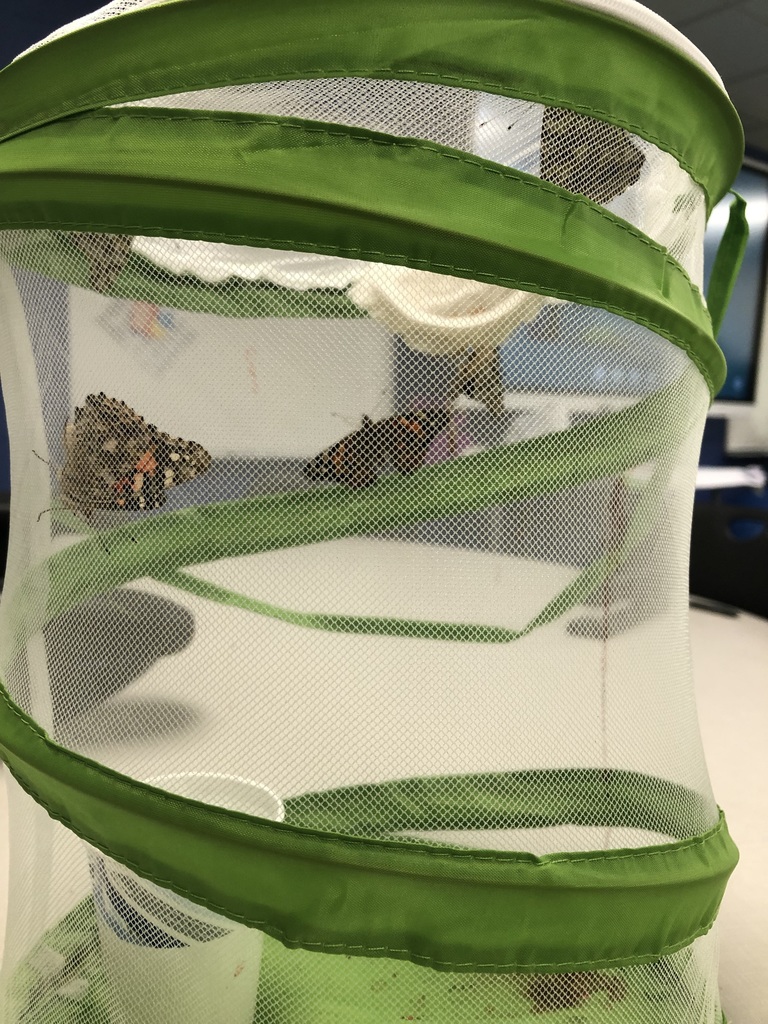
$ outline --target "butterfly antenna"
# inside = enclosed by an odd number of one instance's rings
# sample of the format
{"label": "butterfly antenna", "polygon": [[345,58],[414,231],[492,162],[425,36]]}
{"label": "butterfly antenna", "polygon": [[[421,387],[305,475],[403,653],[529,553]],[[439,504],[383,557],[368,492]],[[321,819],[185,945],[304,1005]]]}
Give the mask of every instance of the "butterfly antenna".
{"label": "butterfly antenna", "polygon": [[383,411],[383,405],[386,399],[391,399],[392,395],[392,390],[391,386],[385,386],[381,391],[378,399],[372,411],[372,419],[379,419],[381,414]]}
{"label": "butterfly antenna", "polygon": [[339,419],[351,430],[357,429],[358,424],[356,424],[350,419],[335,411],[331,411],[331,416]]}
{"label": "butterfly antenna", "polygon": [[[47,460],[43,458],[33,449],[32,448],[32,453],[42,462],[48,466],[50,467],[50,462]],[[51,510],[47,510],[45,511],[49,511]]]}

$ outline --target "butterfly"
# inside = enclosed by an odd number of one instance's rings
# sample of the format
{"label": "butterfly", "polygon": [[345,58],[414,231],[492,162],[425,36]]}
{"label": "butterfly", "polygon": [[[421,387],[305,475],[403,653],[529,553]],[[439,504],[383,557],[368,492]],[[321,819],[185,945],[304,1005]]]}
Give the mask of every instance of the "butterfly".
{"label": "butterfly", "polygon": [[435,439],[449,424],[450,414],[446,409],[436,407],[417,412],[395,415],[376,422],[365,416],[361,427],[315,457],[305,467],[305,475],[312,481],[326,480],[344,484],[353,488],[363,488],[374,484],[385,467],[390,465],[399,473],[411,473],[422,465],[429,449]]}
{"label": "butterfly", "polygon": [[637,182],[646,158],[629,133],[623,129],[567,109],[545,107],[542,124],[540,177],[574,193],[579,193],[600,204],[606,204]]}
{"label": "butterfly", "polygon": [[65,458],[60,473],[60,485],[63,504],[71,511],[88,521],[97,510],[140,511],[159,508],[165,503],[167,489],[184,483],[207,471],[211,464],[211,456],[199,443],[172,437],[159,430],[126,404],[101,392],[87,395],[83,406],[75,408],[74,419],[66,424],[63,439]]}
{"label": "butterfly", "polygon": [[95,290],[101,293],[109,293],[128,262],[130,255],[134,236],[89,232],[70,232],[69,237],[85,255],[88,262],[89,284]]}
{"label": "butterfly", "polygon": [[505,390],[502,374],[500,353],[498,347],[487,351],[468,350],[456,359],[455,387],[458,392],[482,403],[495,416],[501,416],[504,411],[504,396]]}

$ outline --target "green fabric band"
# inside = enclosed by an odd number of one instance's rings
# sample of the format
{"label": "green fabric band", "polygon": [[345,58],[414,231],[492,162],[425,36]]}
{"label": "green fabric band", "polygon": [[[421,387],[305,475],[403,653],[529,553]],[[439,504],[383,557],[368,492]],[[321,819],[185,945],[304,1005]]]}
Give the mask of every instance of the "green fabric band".
{"label": "green fabric band", "polygon": [[[185,800],[126,778],[86,758],[58,747],[0,691],[3,755],[15,777],[50,813],[82,838],[152,880],[231,918],[256,926],[291,947],[364,956],[386,956],[455,971],[560,971],[644,963],[682,948],[711,927],[737,854],[721,815],[718,825],[705,834],[656,847],[542,856],[459,849],[420,843],[351,838],[286,823],[273,823]],[[630,796],[648,781],[628,773],[594,769],[573,773],[556,814],[547,811],[548,773],[505,774],[498,808],[507,818],[532,819],[515,805],[516,797],[531,806],[530,787],[541,789],[539,823],[580,820],[585,805],[597,806],[594,825],[645,824]],[[448,815],[443,805],[439,819],[462,828],[463,806],[459,801]],[[674,809],[643,807],[648,829]],[[417,785],[441,782],[450,787],[447,780],[415,780]],[[430,812],[419,793],[423,816]],[[487,797],[485,815],[495,813]],[[305,799],[299,817],[308,813]],[[407,794],[410,781],[399,784]]]}
{"label": "green fabric band", "polygon": [[711,334],[710,318],[698,289],[666,251],[636,229],[590,201],[518,171],[435,144],[300,120],[152,109],[82,115],[29,133],[0,145],[0,227],[53,227],[196,238],[325,253],[404,265],[534,291],[609,310],[645,326],[686,350],[716,394],[725,378],[725,362]]}
{"label": "green fabric band", "polygon": [[[257,0],[183,0],[130,12],[64,36],[20,58],[0,74],[0,139],[81,111],[139,98],[240,83],[285,79],[351,76],[417,80],[490,92],[574,110],[623,127],[672,153],[706,191],[710,210],[732,183],[744,152],[741,124],[725,93],[702,68],[661,40],[603,12],[558,0],[473,0],[395,0],[385,5],[368,0],[351,3],[346,0],[296,0],[288,6]],[[179,148],[175,159],[183,166],[190,152]]]}
{"label": "green fabric band", "polygon": [[[267,936],[263,946],[255,1024],[335,1024],[352,1021],[356,1024],[380,1024],[384,1021],[413,1020],[431,1022],[493,1020],[494,1024],[538,1024],[548,1016],[533,1011],[529,976],[479,975],[458,979],[451,974],[432,973],[409,963],[321,956],[288,949]],[[614,971],[584,979],[587,983],[603,980],[605,996],[592,999],[588,1006],[556,1011],[558,982],[553,982],[553,1012],[547,1024],[584,1024],[585,1013],[590,1024],[614,1024],[618,1021],[647,1024],[670,1024],[681,1004],[689,1002],[686,977],[698,958],[695,944],[675,957],[623,971],[626,988]],[[40,1011],[40,963],[50,963],[52,949],[66,964],[77,964],[77,975],[88,982],[87,994],[77,1002],[77,1024],[100,1024],[109,1019],[110,1001],[106,989],[93,902],[89,895],[42,935],[14,973],[13,983],[20,1020],[33,1024]],[[52,994],[62,988],[60,977],[53,975],[46,983],[52,995],[47,1002],[45,1024],[72,1024],[72,999]],[[574,978],[568,973],[561,979],[566,997]],[[547,989],[540,977],[534,983],[535,988]],[[727,1024],[724,1017],[715,1021],[710,1024]],[[621,998],[610,999],[611,990]]]}
{"label": "green fabric band", "polygon": [[[340,794],[315,793],[287,800],[287,823],[278,825],[163,794],[57,745],[2,692],[0,703],[0,751],[23,788],[72,831],[141,873],[229,916],[253,924],[291,946],[361,955],[387,955],[437,967],[466,971],[563,970],[647,962],[685,946],[711,926],[736,854],[722,822],[706,835],[691,837],[706,811],[696,794],[670,782],[609,769],[507,773],[462,778],[460,802],[451,779],[420,779],[351,788]],[[16,586],[6,622],[19,644],[46,620],[101,591],[145,575],[164,578],[175,566],[374,531],[392,523],[392,508],[407,509],[409,521],[454,514],[506,500],[552,492],[656,459],[668,446],[669,404],[681,415],[680,397],[672,391],[653,395],[629,409],[514,445],[417,471],[407,481],[389,476],[363,494],[336,487],[185,510],[126,526],[55,554]],[[663,847],[544,857],[452,849],[390,838],[403,816],[417,829],[536,827],[566,823],[641,828],[678,840]],[[343,837],[352,828],[338,809],[341,796],[366,837]],[[645,487],[650,498],[656,493],[653,478]]]}

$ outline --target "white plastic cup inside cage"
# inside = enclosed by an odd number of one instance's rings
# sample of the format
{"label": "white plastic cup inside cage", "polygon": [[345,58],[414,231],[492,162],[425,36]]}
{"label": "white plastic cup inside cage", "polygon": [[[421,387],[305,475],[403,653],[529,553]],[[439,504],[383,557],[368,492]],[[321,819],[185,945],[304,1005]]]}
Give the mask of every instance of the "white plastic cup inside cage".
{"label": "white plastic cup inside cage", "polygon": [[[88,853],[103,966],[117,1003],[112,1008],[113,1024],[157,1024],[157,1000],[160,989],[163,993],[163,1024],[251,1024],[256,1004],[263,940],[262,932],[232,921],[143,878],[90,847]],[[218,773],[186,772],[147,779],[148,783],[179,795],[279,822],[285,817],[282,801],[264,785],[236,776]]]}

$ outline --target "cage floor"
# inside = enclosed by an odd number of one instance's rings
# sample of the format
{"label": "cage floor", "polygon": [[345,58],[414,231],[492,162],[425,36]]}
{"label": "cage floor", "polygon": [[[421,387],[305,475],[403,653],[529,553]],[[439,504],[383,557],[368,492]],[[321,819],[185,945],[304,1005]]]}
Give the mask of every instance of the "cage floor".
{"label": "cage floor", "polygon": [[[517,975],[461,975],[430,971],[406,963],[380,959],[340,957],[288,949],[265,936],[254,1024],[338,1024],[341,1020],[358,1024],[384,1024],[399,1021],[449,1022],[492,1021],[520,1024],[618,1024],[635,1021],[645,1024],[668,1024],[676,995],[660,985],[652,964],[646,967],[617,1003],[604,991],[597,992],[576,1009],[533,1010],[526,994],[526,977]],[[23,1024],[101,1024],[110,1019],[106,1004],[106,992],[92,903],[89,897],[51,928],[18,971],[21,986],[27,978],[27,992],[16,991]],[[49,958],[51,949],[66,966],[41,982],[37,965]]]}

